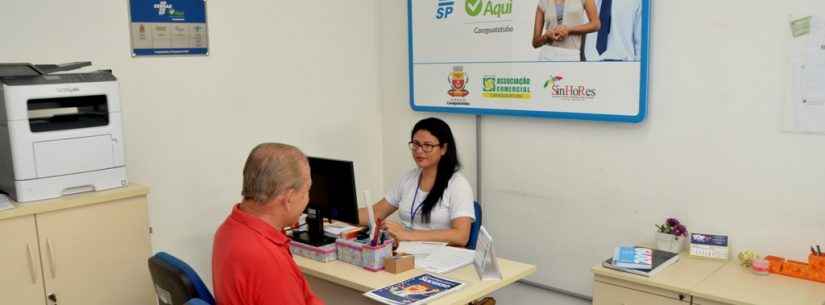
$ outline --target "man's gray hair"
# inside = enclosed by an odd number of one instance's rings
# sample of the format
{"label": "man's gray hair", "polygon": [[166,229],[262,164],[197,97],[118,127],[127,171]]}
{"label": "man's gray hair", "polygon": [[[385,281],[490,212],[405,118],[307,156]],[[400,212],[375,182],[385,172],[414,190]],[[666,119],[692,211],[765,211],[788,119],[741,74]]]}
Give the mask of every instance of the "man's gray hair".
{"label": "man's gray hair", "polygon": [[301,168],[308,162],[306,156],[297,148],[290,145],[278,143],[263,143],[256,146],[250,153],[246,161],[243,172],[243,188],[242,193],[243,197],[261,203],[267,202],[290,189],[299,189],[304,186],[305,178]]}

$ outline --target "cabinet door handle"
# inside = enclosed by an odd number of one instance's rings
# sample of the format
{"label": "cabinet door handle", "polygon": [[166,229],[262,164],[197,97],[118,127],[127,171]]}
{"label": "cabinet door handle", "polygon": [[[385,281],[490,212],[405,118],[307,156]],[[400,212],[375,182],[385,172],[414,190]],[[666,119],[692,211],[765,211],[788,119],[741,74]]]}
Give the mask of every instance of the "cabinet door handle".
{"label": "cabinet door handle", "polygon": [[46,245],[47,251],[49,258],[49,267],[52,280],[53,279],[55,279],[56,275],[56,266],[54,257],[53,248],[49,239],[47,237],[46,241]]}
{"label": "cabinet door handle", "polygon": [[49,304],[56,305],[57,305],[57,298],[55,293],[52,293],[47,296],[47,300],[49,301]]}
{"label": "cabinet door handle", "polygon": [[31,280],[33,285],[37,283],[37,279],[35,271],[33,254],[31,250],[31,246],[28,242],[26,245],[27,257],[28,265],[30,273]]}

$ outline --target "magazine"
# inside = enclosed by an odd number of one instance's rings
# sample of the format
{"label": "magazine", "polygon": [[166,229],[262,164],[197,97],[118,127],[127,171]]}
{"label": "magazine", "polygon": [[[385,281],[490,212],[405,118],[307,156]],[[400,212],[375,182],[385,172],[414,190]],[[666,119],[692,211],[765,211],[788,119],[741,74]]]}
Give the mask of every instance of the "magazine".
{"label": "magazine", "polygon": [[653,268],[653,250],[649,248],[629,246],[620,246],[615,249],[612,264],[618,267],[649,270]]}
{"label": "magazine", "polygon": [[364,296],[383,303],[393,305],[412,305],[425,304],[437,298],[462,288],[465,284],[430,274],[423,274],[392,285],[367,292]]}

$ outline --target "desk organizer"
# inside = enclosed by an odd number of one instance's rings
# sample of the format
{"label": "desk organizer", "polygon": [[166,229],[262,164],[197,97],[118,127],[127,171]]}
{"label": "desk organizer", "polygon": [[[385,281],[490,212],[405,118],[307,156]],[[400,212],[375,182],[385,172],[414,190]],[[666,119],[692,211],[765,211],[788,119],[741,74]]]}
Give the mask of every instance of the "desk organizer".
{"label": "desk organizer", "polygon": [[791,260],[786,260],[785,258],[773,256],[769,256],[765,258],[769,263],[769,269],[771,273],[779,274],[803,279],[825,283],[825,256],[819,256],[810,254],[808,258],[808,263]]}
{"label": "desk organizer", "polygon": [[379,271],[384,269],[384,258],[392,255],[392,240],[387,240],[382,244],[375,246],[370,246],[364,243],[355,240],[341,239],[336,239],[336,244],[338,260],[359,266],[371,271]]}
{"label": "desk organizer", "polygon": [[294,241],[290,241],[290,252],[294,255],[305,257],[310,259],[322,262],[326,262],[333,261],[337,259],[336,245],[333,243],[318,247]]}

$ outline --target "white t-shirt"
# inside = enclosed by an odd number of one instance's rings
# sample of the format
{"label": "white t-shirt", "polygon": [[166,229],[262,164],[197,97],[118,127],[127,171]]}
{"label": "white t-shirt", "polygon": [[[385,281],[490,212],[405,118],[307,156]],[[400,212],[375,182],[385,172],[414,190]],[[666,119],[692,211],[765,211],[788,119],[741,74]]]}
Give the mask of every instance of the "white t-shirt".
{"label": "white t-shirt", "polygon": [[[422,169],[416,168],[402,175],[398,183],[391,191],[386,194],[385,199],[393,206],[397,208],[403,225],[409,227],[411,216],[416,208],[415,220],[412,227],[415,230],[431,230],[450,229],[452,220],[461,217],[469,217],[475,220],[473,189],[467,179],[460,173],[456,172],[450,179],[441,199],[431,211],[430,216],[430,223],[424,224],[421,217],[423,208],[419,208],[428,193],[418,188],[419,177]],[[412,203],[415,196],[415,204]]]}

